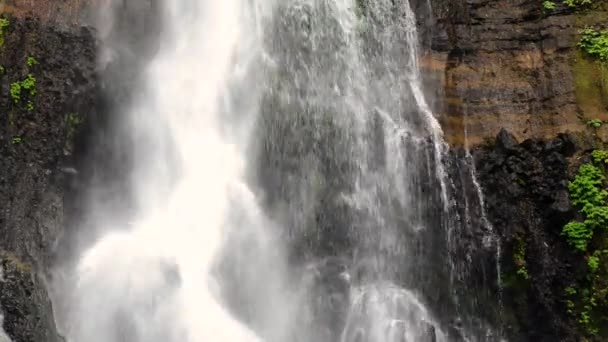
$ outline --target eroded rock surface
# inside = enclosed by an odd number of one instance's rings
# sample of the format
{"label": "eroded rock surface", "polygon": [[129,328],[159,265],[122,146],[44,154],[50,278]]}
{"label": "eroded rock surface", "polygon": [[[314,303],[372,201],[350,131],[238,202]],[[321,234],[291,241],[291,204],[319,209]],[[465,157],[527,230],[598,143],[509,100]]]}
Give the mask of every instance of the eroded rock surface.
{"label": "eroded rock surface", "polygon": [[[63,230],[65,214],[64,198],[69,190],[73,174],[72,157],[78,149],[78,133],[86,118],[95,109],[95,41],[90,30],[83,28],[67,30],[43,24],[39,20],[9,17],[9,26],[4,29],[4,45],[0,50],[0,64],[4,68],[0,78],[0,179],[0,263],[3,269],[3,278],[0,282],[0,303],[4,317],[4,329],[14,341],[25,342],[59,341],[44,279],[54,247]],[[21,83],[29,79],[29,85]]]}
{"label": "eroded rock surface", "polygon": [[503,128],[508,129],[517,139],[540,138],[550,139],[559,133],[584,131],[587,120],[595,119],[608,120],[605,81],[601,81],[599,65],[582,55],[577,47],[580,30],[588,26],[603,28],[608,22],[608,4],[597,0],[592,7],[574,10],[556,0],[557,8],[552,11],[545,10],[539,0],[498,1],[494,0],[453,1],[435,0],[434,4],[438,24],[433,28],[432,49],[424,64],[431,73],[441,74],[445,88],[445,102],[440,110],[442,123],[448,140],[452,145],[475,145],[491,139]]}

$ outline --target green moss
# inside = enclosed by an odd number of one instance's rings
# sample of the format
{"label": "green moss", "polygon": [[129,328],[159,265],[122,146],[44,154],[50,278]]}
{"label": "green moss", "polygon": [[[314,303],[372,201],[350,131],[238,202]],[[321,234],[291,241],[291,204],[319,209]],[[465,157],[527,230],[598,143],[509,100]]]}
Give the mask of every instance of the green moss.
{"label": "green moss", "polygon": [[82,118],[76,113],[69,113],[65,116],[65,120],[67,140],[70,142],[74,139],[77,129],[83,122]]}
{"label": "green moss", "polygon": [[0,18],[0,48],[4,47],[5,40],[4,37],[6,30],[10,25],[10,24],[9,20],[4,18]]}
{"label": "green moss", "polygon": [[575,84],[577,103],[580,109],[584,114],[586,119],[590,121],[595,120],[602,122],[608,120],[608,117],[605,108],[608,108],[608,67],[606,64],[585,56],[582,51],[578,51],[576,58],[576,62],[574,66]]}
{"label": "green moss", "polygon": [[9,266],[15,269],[21,273],[32,273],[32,267],[28,264],[20,260],[15,254],[8,252],[4,251],[0,251],[0,261],[5,267]]}

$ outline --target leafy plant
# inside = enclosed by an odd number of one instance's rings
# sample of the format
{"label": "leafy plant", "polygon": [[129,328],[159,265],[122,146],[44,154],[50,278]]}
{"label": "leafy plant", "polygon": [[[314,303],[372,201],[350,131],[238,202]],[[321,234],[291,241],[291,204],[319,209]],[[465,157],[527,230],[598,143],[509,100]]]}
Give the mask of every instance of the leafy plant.
{"label": "leafy plant", "polygon": [[32,67],[39,64],[37,60],[33,57],[31,57],[31,56],[27,58],[26,63],[28,67]]}
{"label": "leafy plant", "polygon": [[544,1],[543,3],[543,7],[545,10],[549,10],[552,11],[556,9],[556,5],[554,1]]}
{"label": "leafy plant", "polygon": [[25,79],[21,81],[13,82],[10,86],[10,91],[11,97],[14,103],[17,104],[21,102],[21,96],[23,91],[25,91],[31,96],[35,96],[37,92],[36,89],[36,78],[32,74],[28,74],[28,75]]}
{"label": "leafy plant", "polygon": [[21,144],[23,141],[24,140],[20,137],[13,137],[11,141],[12,144],[14,145]]}
{"label": "leafy plant", "polygon": [[598,255],[595,252],[594,255],[588,257],[587,260],[588,268],[590,273],[593,274],[597,273],[597,272],[599,268],[599,264],[600,260]]}
{"label": "leafy plant", "polygon": [[10,84],[10,93],[14,103],[19,103],[21,99],[21,82],[15,82]]}
{"label": "leafy plant", "polygon": [[563,3],[572,8],[576,8],[580,6],[588,5],[592,4],[592,0],[564,0]]}
{"label": "leafy plant", "polygon": [[592,159],[594,163],[599,164],[608,164],[608,150],[594,150],[592,153]]}
{"label": "leafy plant", "polygon": [[603,122],[601,120],[597,119],[593,119],[588,121],[587,120],[587,125],[594,128],[600,128],[602,126]]}
{"label": "leafy plant", "polygon": [[608,31],[597,31],[592,28],[585,28],[581,33],[581,39],[578,44],[579,48],[581,48],[586,54],[590,56],[598,59],[605,62],[608,61]]}
{"label": "leafy plant", "polygon": [[569,244],[579,251],[586,251],[588,243],[593,236],[595,229],[608,227],[608,207],[605,202],[608,197],[608,192],[602,188],[605,177],[601,169],[593,164],[585,164],[581,166],[577,175],[573,181],[569,183],[570,196],[574,205],[582,209],[579,211],[584,215],[585,219],[581,222],[577,221],[572,221],[565,226],[562,231],[562,235],[566,235]]}
{"label": "leafy plant", "polygon": [[[606,236],[608,229],[608,193],[604,188],[605,177],[604,173],[608,158],[608,150],[594,150],[591,155],[592,163],[584,164],[580,167],[578,173],[573,181],[569,183],[570,196],[573,204],[578,207],[583,217],[583,221],[572,221],[563,228],[562,234],[566,236],[570,245],[580,252],[586,252],[585,259],[587,266],[586,277],[578,280],[578,289],[574,284],[564,289],[566,309],[568,313],[574,316],[583,333],[589,336],[596,336],[600,331],[599,327],[605,323],[606,319],[601,312],[608,306],[608,289],[605,281],[606,275],[605,267],[608,250],[597,244],[607,243]],[[594,251],[589,251],[592,247],[596,247]]]}

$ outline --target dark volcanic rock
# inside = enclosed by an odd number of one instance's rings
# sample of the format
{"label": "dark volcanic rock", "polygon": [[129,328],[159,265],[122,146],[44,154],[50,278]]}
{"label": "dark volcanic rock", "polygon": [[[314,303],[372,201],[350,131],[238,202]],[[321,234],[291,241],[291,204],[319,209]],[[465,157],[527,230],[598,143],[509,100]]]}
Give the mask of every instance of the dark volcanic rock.
{"label": "dark volcanic rock", "polygon": [[[575,257],[561,234],[562,227],[575,216],[568,194],[569,160],[574,151],[574,139],[565,133],[550,141],[528,140],[514,146],[512,137],[504,130],[498,135],[496,144],[477,148],[473,152],[479,180],[484,194],[488,218],[500,238],[503,252],[502,257],[503,297],[507,329],[516,340],[561,341],[578,341],[576,323],[567,315],[563,297],[563,289],[568,286],[576,267]],[[526,276],[517,273],[523,266],[527,272]]]}
{"label": "dark volcanic rock", "polygon": [[0,268],[2,277],[0,277],[0,303],[4,317],[3,329],[14,342],[29,341],[63,341],[55,332],[55,324],[50,302],[44,284],[31,267],[18,259],[13,255],[4,252],[0,257]]}
{"label": "dark volcanic rock", "polygon": [[[0,77],[0,89],[3,95],[0,99],[0,195],[0,262],[4,271],[4,279],[0,284],[0,303],[4,318],[5,331],[17,342],[35,341],[46,342],[58,341],[51,306],[43,280],[54,246],[64,227],[64,198],[71,182],[71,173],[73,155],[79,148],[79,128],[95,108],[95,41],[89,29],[81,28],[65,30],[43,25],[35,20],[10,18],[10,26],[4,31],[5,43],[0,52],[0,63],[5,71]],[[11,87],[27,78],[31,74],[35,79],[36,94],[23,89],[17,98],[10,97]]]}

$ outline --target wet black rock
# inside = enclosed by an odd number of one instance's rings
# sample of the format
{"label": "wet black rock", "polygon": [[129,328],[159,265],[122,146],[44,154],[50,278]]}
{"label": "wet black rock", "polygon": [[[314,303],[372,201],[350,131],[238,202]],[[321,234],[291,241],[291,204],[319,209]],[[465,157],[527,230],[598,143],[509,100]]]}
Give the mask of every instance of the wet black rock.
{"label": "wet black rock", "polygon": [[31,266],[23,262],[13,255],[4,252],[0,257],[0,303],[4,317],[3,329],[14,342],[59,342],[64,340],[55,332],[55,324],[49,298],[43,281],[37,275]]}
{"label": "wet black rock", "polygon": [[513,340],[562,341],[577,341],[576,323],[566,314],[562,294],[573,273],[573,255],[561,234],[562,227],[574,217],[574,210],[569,200],[568,187],[570,159],[577,149],[575,137],[563,133],[551,141],[529,140],[519,143],[505,130],[501,130],[496,139],[496,143],[476,148],[473,152],[478,178],[484,195],[488,218],[500,240],[501,252],[504,328]]}
{"label": "wet black rock", "polygon": [[10,94],[11,84],[22,81],[30,74],[35,78],[36,95],[21,91],[19,100],[8,96],[0,96],[0,155],[0,264],[3,270],[3,279],[0,283],[0,309],[4,315],[4,328],[14,342],[52,342],[60,340],[55,330],[53,313],[44,280],[57,242],[64,229],[66,210],[65,199],[72,185],[73,176],[60,170],[72,166],[74,157],[81,148],[81,129],[94,110],[96,94],[95,65],[95,40],[91,31],[85,28],[62,29],[45,25],[33,19],[10,18],[10,25],[4,31],[5,45],[0,51],[0,64],[5,70],[0,76],[0,89],[3,94]]}

